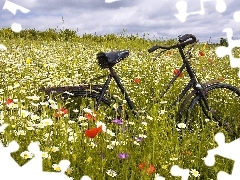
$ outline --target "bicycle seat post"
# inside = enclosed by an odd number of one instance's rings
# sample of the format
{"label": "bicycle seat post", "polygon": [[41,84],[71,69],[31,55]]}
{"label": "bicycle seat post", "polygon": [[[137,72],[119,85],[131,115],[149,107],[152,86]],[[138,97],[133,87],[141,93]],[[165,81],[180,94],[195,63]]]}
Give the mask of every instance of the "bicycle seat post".
{"label": "bicycle seat post", "polygon": [[128,104],[131,110],[134,110],[134,106],[133,103],[130,98],[128,94],[125,90],[122,84],[120,79],[117,74],[113,68],[114,67],[110,67],[108,68],[112,76],[117,84],[117,85],[121,91],[121,92],[124,96],[124,97]]}

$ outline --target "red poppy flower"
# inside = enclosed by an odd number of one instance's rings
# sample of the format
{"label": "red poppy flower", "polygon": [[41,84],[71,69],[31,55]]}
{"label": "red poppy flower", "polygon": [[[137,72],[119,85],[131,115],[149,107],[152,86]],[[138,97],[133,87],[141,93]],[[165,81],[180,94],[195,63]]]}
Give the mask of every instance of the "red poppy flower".
{"label": "red poppy flower", "polygon": [[6,102],[7,105],[9,105],[14,102],[13,101],[11,98],[8,98]]}
{"label": "red poppy flower", "polygon": [[209,63],[213,63],[213,61],[211,58],[209,59],[208,60]]}
{"label": "red poppy flower", "polygon": [[201,51],[199,51],[199,55],[201,56],[205,56],[205,54]]}
{"label": "red poppy flower", "polygon": [[226,78],[222,77],[221,76],[220,81],[224,81],[225,79]]}
{"label": "red poppy flower", "polygon": [[186,151],[182,153],[184,154],[182,155],[189,156],[192,154],[191,151]]}
{"label": "red poppy flower", "polygon": [[151,163],[148,167],[146,164],[147,163],[140,163],[138,166],[138,167],[140,170],[144,170],[147,171],[148,174],[152,174],[156,169]]}
{"label": "red poppy flower", "polygon": [[140,84],[140,79],[139,78],[135,78],[134,81],[134,82],[138,84],[139,82]]}
{"label": "red poppy flower", "polygon": [[140,163],[138,166],[139,169],[142,170],[143,170],[143,163]]}
{"label": "red poppy flower", "polygon": [[94,138],[96,135],[102,131],[102,125],[96,128],[92,128],[88,130],[85,131],[85,135],[90,138]]}
{"label": "red poppy flower", "polygon": [[[179,70],[177,69],[174,70],[174,75],[177,75],[179,72]],[[182,72],[177,76],[179,77],[183,77],[183,73]]]}
{"label": "red poppy flower", "polygon": [[66,114],[68,114],[68,110],[63,107],[61,109],[56,112],[55,116],[57,117],[61,117],[65,115]]}
{"label": "red poppy flower", "polygon": [[96,112],[92,113],[86,113],[84,117],[88,119],[89,120],[96,120]]}

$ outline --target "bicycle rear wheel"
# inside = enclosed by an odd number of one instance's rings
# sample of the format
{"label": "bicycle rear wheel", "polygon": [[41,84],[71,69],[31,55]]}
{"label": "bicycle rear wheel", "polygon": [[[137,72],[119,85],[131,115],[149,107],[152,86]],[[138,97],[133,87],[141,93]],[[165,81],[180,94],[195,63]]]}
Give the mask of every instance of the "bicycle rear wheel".
{"label": "bicycle rear wheel", "polygon": [[45,89],[46,94],[47,94],[61,105],[67,109],[71,120],[77,120],[80,118],[98,119],[102,121],[104,120],[108,121],[113,119],[116,118],[120,118],[121,112],[121,103],[116,100],[115,98],[106,96],[102,97],[101,102],[97,107],[97,102],[100,97],[101,88],[95,86],[89,87],[91,86],[74,86],[72,87],[59,87],[49,88]]}
{"label": "bicycle rear wheel", "polygon": [[192,100],[189,107],[188,113],[186,120],[186,124],[193,128],[193,124],[199,127],[201,127],[204,122],[211,120],[219,125],[224,127],[224,129],[232,135],[236,136],[240,135],[240,90],[233,86],[227,84],[217,83],[219,84],[214,84],[207,86],[205,90],[204,90],[209,109],[207,107],[204,102],[202,97],[199,95],[195,96]]}

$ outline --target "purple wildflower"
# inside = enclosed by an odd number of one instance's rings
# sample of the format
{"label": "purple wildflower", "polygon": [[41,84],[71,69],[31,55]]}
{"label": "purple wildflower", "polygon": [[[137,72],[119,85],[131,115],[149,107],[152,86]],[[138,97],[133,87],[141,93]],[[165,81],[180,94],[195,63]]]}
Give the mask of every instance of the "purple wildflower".
{"label": "purple wildflower", "polygon": [[105,157],[105,155],[103,154],[101,154],[101,158],[104,159]]}
{"label": "purple wildflower", "polygon": [[112,120],[111,122],[115,123],[116,124],[122,125],[123,124],[122,120],[115,118],[117,119]]}
{"label": "purple wildflower", "polygon": [[127,131],[127,127],[125,125],[122,129],[123,133]]}
{"label": "purple wildflower", "polygon": [[119,159],[127,159],[129,156],[129,154],[127,153],[119,153],[118,156]]}
{"label": "purple wildflower", "polygon": [[141,142],[144,141],[144,138],[140,137],[136,137],[135,139],[137,142]]}
{"label": "purple wildflower", "polygon": [[103,153],[99,152],[98,154],[100,155],[103,160],[105,157],[105,155]]}

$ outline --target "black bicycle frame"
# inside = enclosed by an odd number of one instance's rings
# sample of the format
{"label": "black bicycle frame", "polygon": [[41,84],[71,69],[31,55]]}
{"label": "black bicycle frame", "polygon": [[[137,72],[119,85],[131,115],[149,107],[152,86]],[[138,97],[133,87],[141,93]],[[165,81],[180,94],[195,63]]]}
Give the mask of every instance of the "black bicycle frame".
{"label": "black bicycle frame", "polygon": [[126,100],[129,107],[132,111],[134,114],[135,116],[136,114],[136,112],[134,110],[134,105],[130,98],[128,94],[125,90],[120,80],[120,79],[113,68],[111,67],[109,67],[110,73],[108,76],[108,77],[101,91],[101,93],[99,99],[97,101],[96,107],[97,109],[100,104],[102,99],[107,90],[110,83],[112,79],[113,78],[121,92],[124,96],[125,100]]}
{"label": "black bicycle frame", "polygon": [[186,67],[186,69],[190,78],[190,80],[189,82],[184,88],[181,92],[178,98],[172,103],[171,107],[176,105],[178,101],[179,103],[186,94],[192,87],[196,90],[198,91],[200,89],[195,86],[198,84],[199,84],[196,76],[190,65],[189,61],[184,54],[183,50],[180,46],[178,49],[180,53],[181,57],[183,60],[183,64],[180,68],[178,72],[171,80],[166,86],[165,88],[160,95],[160,98],[162,98],[169,89],[174,82],[175,82],[178,77],[183,71]]}
{"label": "black bicycle frame", "polygon": [[[178,98],[173,102],[171,106],[177,105],[176,104],[176,103],[181,101],[182,99],[191,88],[192,88],[201,96],[203,100],[205,105],[206,105],[207,109],[209,109],[208,106],[207,101],[203,92],[201,88],[201,85],[198,80],[195,74],[190,65],[189,61],[184,54],[182,47],[178,47],[178,49],[182,59],[183,59],[183,64],[180,68],[178,74],[176,74],[166,86],[164,90],[162,92],[160,96],[161,99],[167,91],[168,91],[171,86],[176,80],[182,71],[186,68],[187,73],[189,74],[190,80],[189,82],[184,88],[181,92]],[[134,110],[134,105],[130,98],[128,94],[125,90],[120,80],[120,79],[113,68],[114,67],[109,67],[110,74],[109,74],[107,79],[101,91],[101,93],[99,99],[98,98],[96,108],[98,108],[103,97],[107,90],[110,83],[112,79],[113,78],[121,92],[124,96],[125,100],[126,100],[129,107],[136,116],[136,112]]]}

